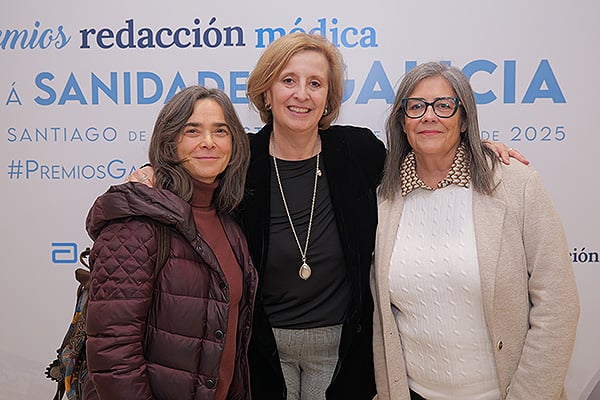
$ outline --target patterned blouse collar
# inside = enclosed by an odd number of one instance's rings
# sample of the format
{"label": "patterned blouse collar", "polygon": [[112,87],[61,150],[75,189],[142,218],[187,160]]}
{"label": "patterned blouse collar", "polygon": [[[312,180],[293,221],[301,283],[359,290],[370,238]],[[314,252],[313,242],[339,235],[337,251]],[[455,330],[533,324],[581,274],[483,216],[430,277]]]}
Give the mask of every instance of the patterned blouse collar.
{"label": "patterned blouse collar", "polygon": [[421,188],[432,191],[437,189],[446,187],[452,184],[458,185],[462,187],[468,188],[470,183],[470,175],[469,171],[470,163],[465,147],[464,143],[461,142],[459,146],[451,167],[446,178],[440,181],[435,188],[426,185],[418,176],[416,172],[416,161],[414,151],[411,151],[406,157],[401,166],[401,193],[403,197],[408,195],[412,191],[416,189]]}

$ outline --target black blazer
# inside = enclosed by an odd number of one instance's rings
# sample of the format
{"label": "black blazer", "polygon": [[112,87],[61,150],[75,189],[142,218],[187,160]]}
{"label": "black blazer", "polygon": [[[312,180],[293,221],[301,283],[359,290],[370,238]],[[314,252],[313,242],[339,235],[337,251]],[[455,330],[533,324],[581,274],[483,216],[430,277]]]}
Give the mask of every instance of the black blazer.
{"label": "black blazer", "polygon": [[[381,178],[386,151],[382,142],[368,129],[349,126],[331,126],[328,130],[319,131],[322,145],[321,158],[327,172],[330,194],[352,290],[353,300],[343,326],[338,363],[332,382],[327,390],[327,400],[371,400],[375,393],[372,351],[372,321],[373,305],[369,284],[369,272],[374,245],[377,216],[376,188]],[[252,336],[249,352],[252,396],[257,400],[285,400],[287,393],[272,329],[261,300],[261,277],[266,262],[269,234],[270,187],[271,161],[269,154],[269,140],[273,126],[267,125],[256,134],[250,134],[251,160],[246,183],[246,195],[240,209],[240,221],[245,230],[251,255],[259,274],[259,287],[256,300]]]}

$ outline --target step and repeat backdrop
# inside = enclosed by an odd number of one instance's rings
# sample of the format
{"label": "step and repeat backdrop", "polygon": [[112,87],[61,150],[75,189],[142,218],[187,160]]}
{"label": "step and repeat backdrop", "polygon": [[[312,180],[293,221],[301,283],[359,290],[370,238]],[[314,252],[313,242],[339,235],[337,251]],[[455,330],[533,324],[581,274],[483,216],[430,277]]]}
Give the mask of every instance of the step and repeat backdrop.
{"label": "step and repeat backdrop", "polygon": [[147,151],[155,117],[165,102],[183,86],[197,84],[221,88],[229,95],[248,131],[257,131],[261,125],[257,113],[248,107],[244,84],[259,55],[276,37],[300,30],[324,35],[341,49],[347,65],[347,80],[342,113],[338,123],[368,126],[384,140],[383,125],[403,73],[423,61],[440,60],[459,67],[470,77],[479,106],[482,138],[502,142],[523,152],[540,173],[564,221],[581,299],[581,315],[576,344],[566,383],[571,400],[600,400],[600,351],[596,343],[600,326],[600,234],[598,152],[600,148],[599,119],[600,7],[596,1],[560,2],[507,0],[494,2],[433,0],[425,2],[372,0],[368,2],[305,0],[300,6],[287,2],[196,2],[117,1],[85,2],[26,0],[0,3],[0,170],[2,239],[0,273],[0,400],[51,398],[55,386],[44,377],[44,369],[52,359],[71,319],[77,286],[74,277],[79,252],[91,244],[83,225],[92,200],[147,161]]}

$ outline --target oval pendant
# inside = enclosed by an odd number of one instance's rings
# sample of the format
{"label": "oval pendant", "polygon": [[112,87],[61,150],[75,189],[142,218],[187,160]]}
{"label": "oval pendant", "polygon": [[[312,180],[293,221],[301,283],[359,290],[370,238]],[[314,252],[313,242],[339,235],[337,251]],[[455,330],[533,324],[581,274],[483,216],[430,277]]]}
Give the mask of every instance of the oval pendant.
{"label": "oval pendant", "polygon": [[304,263],[303,263],[300,268],[299,271],[299,275],[301,279],[306,280],[311,276],[311,269],[308,264]]}

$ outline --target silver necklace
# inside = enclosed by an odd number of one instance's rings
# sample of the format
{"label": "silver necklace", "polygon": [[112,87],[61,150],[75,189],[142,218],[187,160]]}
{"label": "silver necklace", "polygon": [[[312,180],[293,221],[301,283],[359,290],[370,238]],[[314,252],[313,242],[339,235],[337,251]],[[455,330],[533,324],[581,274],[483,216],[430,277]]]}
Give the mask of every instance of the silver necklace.
{"label": "silver necklace", "polygon": [[276,158],[274,155],[272,156],[274,164],[277,179],[283,203],[291,229],[295,239],[302,258],[302,263],[299,269],[298,273],[301,279],[306,280],[310,278],[312,271],[310,267],[307,263],[307,253],[312,225],[317,191],[318,177],[321,176],[321,172],[319,168],[319,154],[317,152],[315,177],[313,191],[310,214],[308,225],[306,241],[303,249],[301,245],[292,220],[288,207],[283,189],[281,180],[278,169]]}

